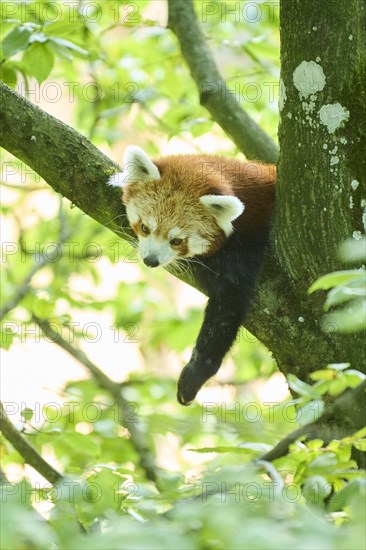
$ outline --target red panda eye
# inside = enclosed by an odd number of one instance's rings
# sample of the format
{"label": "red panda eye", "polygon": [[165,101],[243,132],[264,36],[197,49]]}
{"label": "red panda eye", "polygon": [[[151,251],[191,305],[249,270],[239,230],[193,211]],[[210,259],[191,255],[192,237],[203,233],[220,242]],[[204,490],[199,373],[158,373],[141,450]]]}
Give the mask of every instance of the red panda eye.
{"label": "red panda eye", "polygon": [[150,233],[150,231],[148,227],[144,224],[141,224],[141,230],[145,235],[146,233],[146,235]]}
{"label": "red panda eye", "polygon": [[177,238],[175,238],[171,240],[170,243],[173,246],[178,246],[182,243],[183,239]]}

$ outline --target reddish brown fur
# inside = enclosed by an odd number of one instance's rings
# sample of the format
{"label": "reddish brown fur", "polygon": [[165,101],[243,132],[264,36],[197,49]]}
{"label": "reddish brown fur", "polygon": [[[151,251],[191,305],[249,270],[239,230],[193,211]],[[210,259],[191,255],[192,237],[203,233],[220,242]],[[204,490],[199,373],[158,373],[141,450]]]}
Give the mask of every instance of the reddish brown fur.
{"label": "reddish brown fur", "polygon": [[[161,180],[135,184],[127,187],[123,194],[123,201],[126,203],[133,198],[153,215],[160,215],[158,225],[161,230],[161,236],[166,237],[165,228],[169,229],[173,226],[180,226],[182,218],[204,236],[208,235],[213,244],[210,249],[211,254],[222,246],[225,236],[205,207],[198,201],[201,196],[209,194],[235,195],[245,204],[245,211],[234,223],[234,228],[240,231],[268,229],[273,209],[276,171],[275,166],[251,162],[241,162],[235,159],[208,155],[175,155],[154,160],[161,174]],[[184,255],[184,242],[180,254]],[[134,227],[135,232],[142,234],[140,230]],[[194,219],[185,219],[190,217],[194,211]],[[159,213],[155,205],[159,203]],[[168,219],[169,227],[165,224]]]}
{"label": "reddish brown fur", "polygon": [[269,224],[273,210],[276,172],[276,165],[268,165],[255,162],[241,162],[232,158],[228,158],[211,155],[178,155],[162,158],[154,161],[163,177],[168,177],[176,191],[183,186],[185,191],[193,194],[198,198],[207,194],[236,195],[245,205],[245,209],[242,215],[235,221],[234,226],[239,229],[249,227],[254,228]]}

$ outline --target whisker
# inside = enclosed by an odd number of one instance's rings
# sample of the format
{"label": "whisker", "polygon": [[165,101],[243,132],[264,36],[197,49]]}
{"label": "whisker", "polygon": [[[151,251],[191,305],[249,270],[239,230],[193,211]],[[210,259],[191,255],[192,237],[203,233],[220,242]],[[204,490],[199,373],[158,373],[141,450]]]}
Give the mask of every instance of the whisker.
{"label": "whisker", "polygon": [[111,219],[107,222],[106,221],[104,225],[106,226],[111,223],[116,222],[114,221],[120,218],[123,218],[123,220],[126,220],[127,218],[126,214],[120,214]]}
{"label": "whisker", "polygon": [[128,231],[121,229],[117,229],[113,231],[120,236],[126,240],[130,243],[138,243],[138,240],[134,237]]}
{"label": "whisker", "polygon": [[191,279],[192,278],[192,274],[191,270],[188,265],[182,265],[182,263],[179,258],[170,263],[170,265],[176,274],[184,276],[188,275]]}
{"label": "whisker", "polygon": [[191,258],[181,258],[181,260],[185,260],[187,262],[194,263],[201,266],[210,271],[216,275],[218,275],[218,273],[203,263],[203,261],[195,257]]}

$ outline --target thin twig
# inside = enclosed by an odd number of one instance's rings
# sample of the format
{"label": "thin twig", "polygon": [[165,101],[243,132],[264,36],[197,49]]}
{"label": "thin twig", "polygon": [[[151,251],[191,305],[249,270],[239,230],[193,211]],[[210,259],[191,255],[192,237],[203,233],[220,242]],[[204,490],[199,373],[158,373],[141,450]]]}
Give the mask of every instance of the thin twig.
{"label": "thin twig", "polygon": [[2,402],[0,402],[0,430],[4,436],[19,453],[24,458],[25,462],[31,466],[53,485],[61,481],[63,476],[47,462],[43,458],[15,427],[10,421],[3,406]]}
{"label": "thin twig", "polygon": [[[49,254],[40,256],[30,269],[28,273],[18,287],[14,295],[0,310],[0,321],[13,309],[14,309],[23,298],[29,290],[31,281],[35,274],[45,266],[58,258],[60,254],[60,247],[62,252],[62,247],[64,244],[72,235],[77,229],[77,224],[71,230],[67,228],[65,215],[63,207],[63,200],[60,195],[59,217],[60,223],[60,236],[58,241],[55,246],[55,249]],[[28,254],[24,247],[24,244],[21,238],[20,243],[21,250],[25,253]],[[20,232],[23,230],[20,226]]]}
{"label": "thin twig", "polygon": [[0,319],[3,319],[11,310],[15,308],[25,295],[29,289],[29,286],[34,275],[47,264],[53,261],[57,256],[59,252],[57,246],[54,251],[47,255],[42,257],[39,262],[34,264],[31,268],[28,273],[23,280],[19,285],[15,293],[11,299],[1,308],[0,313]]}
{"label": "thin twig", "polygon": [[[59,241],[56,245],[54,250],[46,255],[42,255],[39,259],[39,261],[34,263],[27,274],[19,285],[14,295],[0,310],[0,320],[4,318],[12,309],[14,309],[27,293],[32,279],[36,273],[46,265],[53,262],[54,260],[58,258],[60,248],[70,237],[72,233],[71,231],[67,232],[65,230],[64,223],[61,223],[61,235]],[[62,218],[62,203],[60,208],[60,219]],[[63,199],[60,199],[61,203]]]}
{"label": "thin twig", "polygon": [[[366,379],[351,391],[350,389],[341,394],[333,403],[329,403],[324,412],[316,422],[311,423],[299,428],[291,433],[283,439],[272,449],[254,461],[259,462],[265,461],[270,462],[285,455],[288,451],[290,445],[302,436],[306,436],[307,441],[313,438],[319,438],[327,442],[347,436],[351,433],[351,426],[353,426],[353,431],[357,430],[357,427],[362,428],[365,423],[365,415],[363,410],[356,410],[356,404],[359,403],[359,396],[366,391]],[[357,453],[357,461],[360,467],[365,467],[365,456]],[[358,427],[355,420],[358,416]]]}
{"label": "thin twig", "polygon": [[263,460],[258,460],[257,459],[256,464],[263,467],[272,481],[278,488],[282,489],[285,483],[282,477],[274,465],[267,461]]}
{"label": "thin twig", "polygon": [[278,148],[271,138],[266,134],[242,108],[230,92],[225,81],[219,72],[210,49],[197,21],[192,0],[168,0],[169,12],[168,26],[175,34],[179,42],[182,53],[190,69],[192,76],[195,81],[199,91],[201,104],[209,111],[213,118],[246,156],[249,159],[261,160],[270,163],[275,163],[278,156]]}
{"label": "thin twig", "polygon": [[76,359],[89,370],[99,386],[109,392],[115,400],[120,414],[120,424],[129,431],[131,443],[139,457],[141,467],[145,472],[147,478],[157,484],[157,469],[154,456],[147,444],[146,437],[138,422],[131,420],[131,404],[121,395],[121,385],[113,381],[87,357],[85,353],[60,336],[60,333],[54,331],[48,321],[43,319],[34,318],[34,320],[39,326],[46,336]]}

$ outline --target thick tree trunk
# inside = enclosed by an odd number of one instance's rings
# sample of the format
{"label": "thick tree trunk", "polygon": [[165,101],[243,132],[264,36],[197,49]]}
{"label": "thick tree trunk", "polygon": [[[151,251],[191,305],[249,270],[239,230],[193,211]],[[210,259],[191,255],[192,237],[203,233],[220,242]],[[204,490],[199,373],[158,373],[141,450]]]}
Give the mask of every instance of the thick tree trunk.
{"label": "thick tree trunk", "polygon": [[[279,177],[276,201],[277,206],[273,236],[276,257],[286,274],[289,294],[295,297],[291,309],[295,324],[302,320],[303,334],[292,339],[292,345],[298,351],[286,368],[298,367],[299,377],[306,380],[307,373],[331,361],[349,361],[353,367],[366,372],[366,366],[364,334],[342,336],[335,326],[330,326],[327,334],[320,330],[318,323],[322,316],[323,292],[307,297],[307,289],[316,278],[335,269],[344,268],[339,259],[339,245],[348,237],[358,238],[365,233],[366,159],[366,3],[359,0],[344,2],[329,0],[320,4],[315,0],[281,0],[281,105]],[[318,335],[316,349],[312,348],[306,334],[309,324]],[[333,350],[329,355],[329,342]]]}

